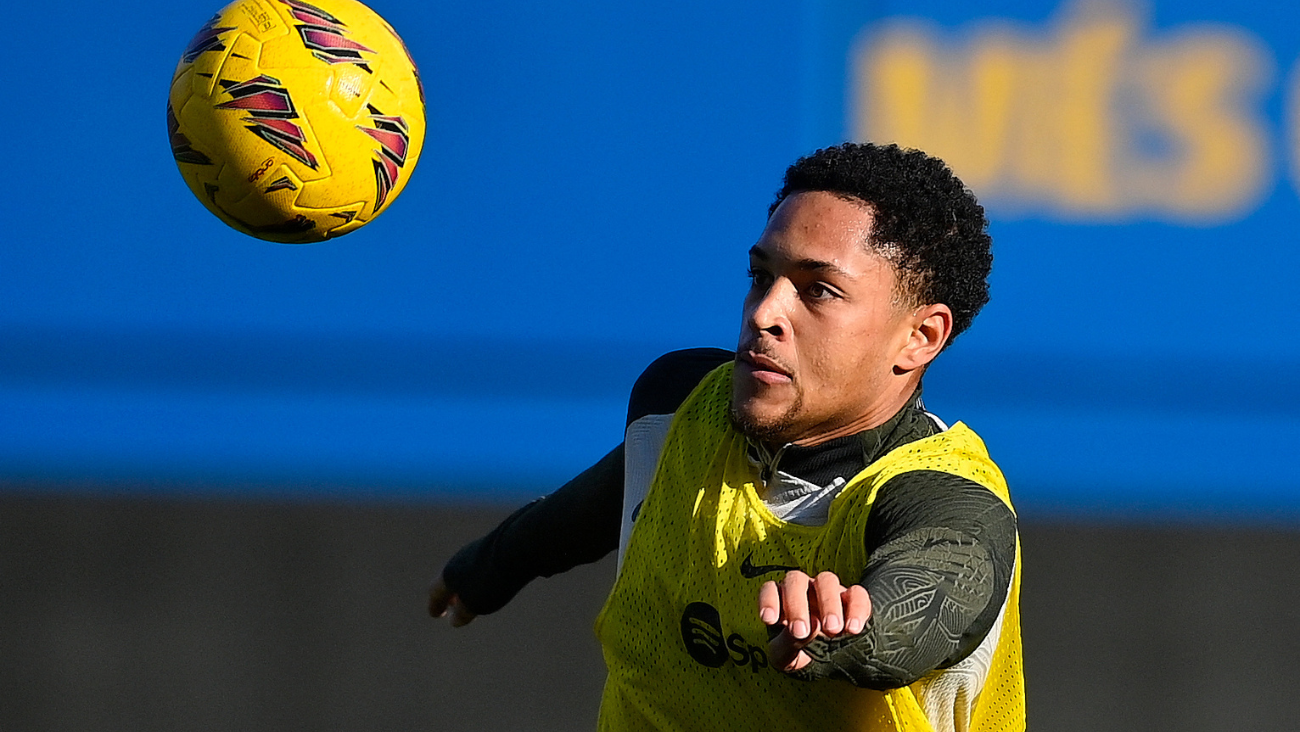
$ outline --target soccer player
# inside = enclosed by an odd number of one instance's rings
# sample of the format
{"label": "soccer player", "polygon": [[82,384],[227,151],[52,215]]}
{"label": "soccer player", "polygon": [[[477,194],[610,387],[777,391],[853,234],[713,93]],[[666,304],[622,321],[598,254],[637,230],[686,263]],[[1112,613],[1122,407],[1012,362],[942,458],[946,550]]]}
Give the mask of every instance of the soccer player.
{"label": "soccer player", "polygon": [[960,422],[950,427],[925,410],[920,398],[922,374],[986,304],[992,256],[983,208],[942,162],[917,151],[867,144],[842,144],[802,158],[789,168],[761,236],[749,252],[750,279],[736,352],[705,349],[669,353],[650,366],[632,388],[624,443],[551,495],[528,504],[451,558],[430,591],[430,612],[459,626],[505,605],[524,584],[619,550],[619,575],[596,624],[608,671],[599,720],[600,730],[899,730],[985,732],[1025,729],[1018,612],[1019,556],[1016,522],[1003,476],[974,432]]}

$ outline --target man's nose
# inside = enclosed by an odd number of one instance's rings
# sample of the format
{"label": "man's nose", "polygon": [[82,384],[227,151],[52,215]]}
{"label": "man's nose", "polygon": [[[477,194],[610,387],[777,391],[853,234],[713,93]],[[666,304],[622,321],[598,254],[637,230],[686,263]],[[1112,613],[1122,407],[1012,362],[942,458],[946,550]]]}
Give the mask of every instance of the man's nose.
{"label": "man's nose", "polygon": [[793,285],[788,280],[778,279],[753,303],[749,316],[749,324],[755,332],[765,333],[778,339],[788,336],[791,332],[789,316],[792,298],[796,295]]}

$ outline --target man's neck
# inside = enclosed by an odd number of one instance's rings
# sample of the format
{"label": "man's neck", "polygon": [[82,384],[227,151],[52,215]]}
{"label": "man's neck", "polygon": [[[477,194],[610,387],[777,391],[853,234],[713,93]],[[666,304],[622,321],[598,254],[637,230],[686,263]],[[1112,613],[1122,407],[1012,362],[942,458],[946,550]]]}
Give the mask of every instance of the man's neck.
{"label": "man's neck", "polygon": [[751,456],[759,463],[764,483],[779,471],[817,485],[828,485],[836,478],[850,479],[868,465],[899,445],[933,434],[940,429],[924,410],[919,389],[912,392],[898,409],[881,423],[873,427],[809,445],[793,443],[776,445],[751,443]]}
{"label": "man's neck", "polygon": [[842,425],[806,436],[794,439],[789,442],[799,447],[813,447],[878,428],[891,420],[920,393],[920,380],[909,378],[898,385],[897,391],[883,395],[879,401],[856,419]]}

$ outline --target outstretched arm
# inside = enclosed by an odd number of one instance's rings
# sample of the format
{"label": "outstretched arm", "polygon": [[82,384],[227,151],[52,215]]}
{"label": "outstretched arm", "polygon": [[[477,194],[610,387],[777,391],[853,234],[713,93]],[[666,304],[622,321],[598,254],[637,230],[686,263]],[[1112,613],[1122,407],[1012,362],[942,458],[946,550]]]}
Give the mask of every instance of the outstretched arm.
{"label": "outstretched arm", "polygon": [[462,548],[450,559],[430,589],[429,611],[435,618],[451,613],[451,624],[458,627],[472,621],[478,615],[498,611],[533,579],[561,573],[580,565],[597,561],[617,547],[622,503],[623,447],[621,443],[595,464],[550,495],[534,501],[515,511],[490,533]]}
{"label": "outstretched arm", "polygon": [[[452,626],[469,624],[477,615],[498,611],[533,579],[561,573],[581,564],[596,562],[618,546],[623,506],[625,455],[622,443],[602,459],[549,496],[535,500],[513,513],[488,535],[463,547],[449,562],[430,588],[429,611],[435,618],[449,614]],[[627,425],[649,415],[671,415],[708,372],[733,358],[731,351],[703,348],[671,352],[657,359],[639,377],[629,398]]]}
{"label": "outstretched arm", "polygon": [[[870,558],[859,582],[844,588],[839,577],[827,572],[810,582],[794,573],[760,591],[759,613],[774,634],[770,649],[773,665],[803,679],[840,678],[866,688],[883,689],[905,687],[931,671],[957,664],[973,651],[990,631],[1006,598],[1015,561],[1016,520],[1009,508],[987,489],[957,476],[927,470],[900,475],[883,488],[869,518],[865,538]],[[846,599],[859,591],[867,594],[866,616],[860,634],[846,627],[860,618]]]}

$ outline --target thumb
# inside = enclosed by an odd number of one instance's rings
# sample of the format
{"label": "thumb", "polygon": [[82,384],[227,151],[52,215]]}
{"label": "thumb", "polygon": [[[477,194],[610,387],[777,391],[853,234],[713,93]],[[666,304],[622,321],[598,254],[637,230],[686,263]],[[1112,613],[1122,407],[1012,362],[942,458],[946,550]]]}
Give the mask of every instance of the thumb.
{"label": "thumb", "polygon": [[431,616],[437,618],[445,615],[450,604],[458,600],[455,594],[446,584],[443,578],[439,576],[430,587],[429,592],[428,610]]}
{"label": "thumb", "polygon": [[803,639],[796,638],[789,627],[784,627],[769,640],[769,661],[772,667],[784,672],[788,672],[798,670],[809,664],[813,659],[801,650],[814,639],[819,636],[820,626],[819,620],[814,615],[811,619],[811,630],[808,637]]}

